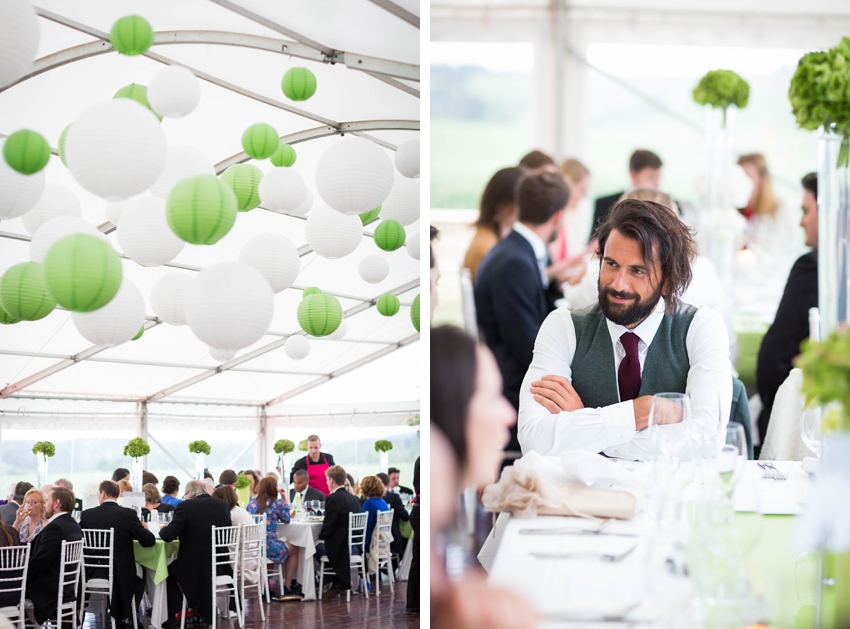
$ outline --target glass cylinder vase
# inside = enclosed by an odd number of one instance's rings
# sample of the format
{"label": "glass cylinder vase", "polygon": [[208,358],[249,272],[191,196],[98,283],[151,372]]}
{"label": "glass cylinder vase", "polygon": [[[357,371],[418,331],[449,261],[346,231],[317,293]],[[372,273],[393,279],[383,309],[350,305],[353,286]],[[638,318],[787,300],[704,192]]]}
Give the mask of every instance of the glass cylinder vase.
{"label": "glass cylinder vase", "polygon": [[134,492],[140,492],[144,490],[142,488],[143,484],[143,460],[140,456],[133,459],[131,474],[131,482]]}
{"label": "glass cylinder vase", "polygon": [[202,453],[196,453],[195,458],[195,478],[198,480],[204,480],[205,464],[205,455]]}
{"label": "glass cylinder vase", "polygon": [[389,463],[389,452],[380,452],[380,467],[382,472],[388,473]]}
{"label": "glass cylinder vase", "polygon": [[48,467],[49,457],[45,454],[40,452],[36,454],[38,466],[37,469],[38,487],[44,487],[48,483],[47,479],[48,475]]}
{"label": "glass cylinder vase", "polygon": [[740,222],[733,201],[731,169],[734,163],[734,136],[737,108],[731,105],[725,108],[716,108],[706,104],[705,109],[706,174],[706,190],[705,203],[699,219],[699,231],[701,238],[702,253],[711,259],[715,266],[721,281],[728,285],[734,278],[734,256],[739,235],[736,227]]}

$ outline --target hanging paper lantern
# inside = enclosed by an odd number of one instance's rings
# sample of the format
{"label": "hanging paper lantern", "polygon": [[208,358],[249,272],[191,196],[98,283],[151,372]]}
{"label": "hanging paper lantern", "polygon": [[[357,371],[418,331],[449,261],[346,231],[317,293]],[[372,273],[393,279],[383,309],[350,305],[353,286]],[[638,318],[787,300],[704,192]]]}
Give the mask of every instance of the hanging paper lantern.
{"label": "hanging paper lantern", "polygon": [[276,167],[292,167],[296,161],[297,156],[294,148],[290,144],[281,143],[277,148],[273,154],[269,157],[269,161]]}
{"label": "hanging paper lantern", "polygon": [[198,338],[212,347],[235,350],[241,349],[258,341],[268,331],[274,311],[274,297],[267,281],[257,270],[241,262],[223,262],[204,269],[190,282],[185,298],[185,310],[189,326]]}
{"label": "hanging paper lantern", "polygon": [[70,125],[67,125],[63,130],[59,138],[57,149],[58,154],[63,164],[67,167],[67,164],[65,154],[65,143],[68,132],[70,128]]}
{"label": "hanging paper lantern", "polygon": [[[45,185],[45,174],[44,169],[32,175],[24,175],[11,168],[3,158],[0,162],[0,220],[18,217],[23,215],[34,207],[42,195]],[[0,146],[5,146],[6,139],[0,139]]]}
{"label": "hanging paper lantern", "polygon": [[293,360],[300,360],[304,358],[309,354],[310,348],[310,343],[308,339],[300,334],[288,337],[284,345],[284,351],[289,358]]}
{"label": "hanging paper lantern", "polygon": [[35,10],[28,0],[3,0],[0,4],[0,88],[16,81],[30,72],[37,53],[40,38],[38,18]]}
{"label": "hanging paper lantern", "polygon": [[26,129],[22,129],[10,134],[3,146],[3,154],[5,162],[14,170],[25,175],[31,175],[40,171],[45,167],[49,160],[51,152],[48,144],[42,135],[34,131]]}
{"label": "hanging paper lantern", "polygon": [[108,221],[117,227],[122,213],[128,206],[131,200],[122,200],[124,201],[108,202],[105,207],[105,214]]}
{"label": "hanging paper lantern", "polygon": [[245,244],[239,254],[238,261],[249,265],[261,273],[269,283],[274,293],[278,293],[290,287],[296,279],[300,271],[300,259],[297,249],[288,238],[274,234],[266,233],[254,237]]}
{"label": "hanging paper lantern", "polygon": [[332,334],[340,326],[343,316],[342,308],[337,298],[327,293],[305,295],[299,305],[297,312],[299,324],[303,330],[312,336],[320,337]]}
{"label": "hanging paper lantern", "polygon": [[259,184],[259,196],[264,207],[275,212],[295,212],[304,201],[307,191],[305,182],[298,172],[285,168],[276,168],[265,174]]}
{"label": "hanging paper lantern", "polygon": [[400,310],[400,303],[399,298],[392,294],[384,294],[379,297],[376,305],[379,313],[386,317],[394,316]]}
{"label": "hanging paper lantern", "polygon": [[364,226],[368,225],[377,220],[381,212],[381,206],[379,206],[373,210],[365,213],[359,214],[361,221]]}
{"label": "hanging paper lantern", "polygon": [[36,206],[22,217],[23,226],[30,235],[34,235],[43,224],[52,219],[61,216],[81,217],[82,211],[80,201],[71,189],[61,184],[48,184]]}
{"label": "hanging paper lantern", "polygon": [[167,324],[177,326],[186,325],[187,321],[185,313],[185,295],[192,277],[184,273],[170,272],[158,280],[151,290],[150,297],[151,308],[156,316]]}
{"label": "hanging paper lantern", "polygon": [[420,139],[412,139],[401,144],[396,151],[394,158],[396,168],[400,174],[407,178],[419,178],[420,174]]}
{"label": "hanging paper lantern", "polygon": [[175,185],[168,197],[166,207],[168,223],[176,235],[185,241],[194,244],[204,244],[211,245],[217,242],[229,232],[235,222],[237,214],[237,203],[235,194],[229,186],[212,175],[200,175],[183,180]]}
{"label": "hanging paper lantern", "polygon": [[153,110],[161,116],[172,118],[180,118],[189,114],[197,107],[200,97],[200,85],[198,80],[190,70],[180,66],[172,65],[162,69],[153,76],[148,87],[147,96]]}
{"label": "hanging paper lantern", "polygon": [[302,299],[307,296],[315,294],[320,294],[323,292],[317,287],[307,287],[303,289],[302,294]]}
{"label": "hanging paper lantern", "polygon": [[316,183],[319,195],[332,208],[345,214],[360,214],[370,211],[383,203],[392,189],[394,177],[392,165],[385,151],[373,142],[358,137],[345,137],[333,144],[322,156],[317,164],[316,175]]}
{"label": "hanging paper lantern", "polygon": [[118,98],[91,107],[74,122],[67,134],[65,152],[69,169],[78,183],[90,192],[107,200],[120,200],[132,197],[148,189],[158,178],[164,168],[167,152],[167,142],[161,127],[154,115],[137,102],[126,98]]}
{"label": "hanging paper lantern", "polygon": [[420,215],[420,180],[398,177],[395,182],[392,190],[382,206],[381,215],[382,220],[395,220],[403,226],[407,226],[417,221]]}
{"label": "hanging paper lantern", "polygon": [[215,360],[222,363],[232,360],[235,357],[237,350],[215,348],[210,346],[209,351],[210,356]]}
{"label": "hanging paper lantern", "polygon": [[388,276],[389,270],[389,264],[386,259],[378,255],[369,255],[362,259],[358,267],[358,271],[361,278],[365,281],[371,284],[375,284],[381,282]]}
{"label": "hanging paper lantern", "polygon": [[417,332],[420,332],[420,296],[421,295],[417,294],[412,303],[410,314],[411,321],[413,325]]}
{"label": "hanging paper lantern", "polygon": [[121,286],[122,268],[120,258],[110,245],[97,237],[85,234],[74,234],[63,238],[51,247],[44,260],[44,269],[48,290],[56,302],[69,310],[77,312],[89,312],[103,307],[115,296]]}
{"label": "hanging paper lantern", "polygon": [[295,209],[288,213],[292,215],[304,216],[312,209],[313,205],[313,196],[309,189],[305,189],[305,194],[304,199],[300,205]]}
{"label": "hanging paper lantern", "polygon": [[135,341],[141,338],[145,332],[145,328],[144,323],[140,328],[138,332],[131,340],[131,341]]}
{"label": "hanging paper lantern", "polygon": [[358,216],[348,216],[340,213],[326,206],[319,206],[310,213],[306,222],[305,233],[308,244],[318,255],[330,259],[342,258],[356,250],[363,237],[363,226]]}
{"label": "hanging paper lantern", "polygon": [[377,246],[386,251],[394,251],[400,248],[404,244],[406,235],[403,227],[398,222],[391,220],[384,220],[379,224],[374,233],[374,240]]}
{"label": "hanging paper lantern", "polygon": [[2,304],[0,304],[0,324],[5,325],[9,325],[14,324],[20,322],[20,319],[15,318],[10,315],[3,309]]}
{"label": "hanging paper lantern", "polygon": [[154,197],[146,196],[131,201],[121,215],[117,232],[118,243],[126,256],[140,265],[148,267],[160,266],[171,261],[179,255],[185,244],[170,228],[166,217],[165,200]]}
{"label": "hanging paper lantern", "polygon": [[343,319],[339,327],[331,334],[326,337],[327,339],[334,340],[339,340],[344,337],[348,330],[348,324],[346,319]]}
{"label": "hanging paper lantern", "polygon": [[231,187],[236,197],[238,211],[249,211],[259,206],[260,202],[260,197],[258,193],[258,188],[263,178],[263,172],[254,165],[246,164],[234,164],[226,169],[221,176],[221,180]]}
{"label": "hanging paper lantern", "polygon": [[413,259],[418,260],[420,259],[420,233],[418,232],[413,233],[407,238],[406,247],[408,253]]}
{"label": "hanging paper lantern", "polygon": [[113,98],[128,98],[137,102],[152,112],[161,121],[163,117],[153,110],[148,99],[148,89],[146,86],[133,83],[120,89],[114,94]]}
{"label": "hanging paper lantern", "polygon": [[48,315],[56,307],[56,302],[48,292],[45,280],[43,265],[33,262],[25,262],[10,267],[0,278],[0,305],[12,319],[33,321],[40,319]]}
{"label": "hanging paper lantern", "polygon": [[115,50],[124,55],[133,56],[145,53],[154,42],[154,33],[150,24],[143,17],[136,15],[130,15],[121,18],[115,22],[111,30],[109,39],[112,46]]}
{"label": "hanging paper lantern", "polygon": [[134,339],[139,333],[139,328],[144,326],[145,314],[145,303],[142,293],[136,285],[125,277],[121,283],[120,288],[114,298],[104,306],[91,312],[72,312],[72,320],[79,333],[87,340],[95,345],[106,346],[110,347],[119,345]]}
{"label": "hanging paper lantern", "polygon": [[152,195],[166,200],[174,186],[182,180],[202,174],[215,175],[215,169],[211,160],[198,148],[191,146],[169,147],[163,171],[150,190]]}
{"label": "hanging paper lantern", "polygon": [[46,221],[36,232],[33,236],[30,245],[30,259],[35,262],[43,263],[48,252],[55,243],[67,236],[78,233],[87,234],[99,238],[105,238],[94,225],[80,218],[68,216],[61,216]]}
{"label": "hanging paper lantern", "polygon": [[245,152],[251,157],[258,160],[270,157],[278,147],[280,142],[279,136],[273,127],[264,123],[256,123],[247,128],[243,134],[242,139],[242,145]]}
{"label": "hanging paper lantern", "polygon": [[316,77],[311,71],[306,68],[300,67],[292,67],[283,76],[281,85],[283,93],[291,100],[296,101],[303,101],[308,99],[314,95],[317,85]]}

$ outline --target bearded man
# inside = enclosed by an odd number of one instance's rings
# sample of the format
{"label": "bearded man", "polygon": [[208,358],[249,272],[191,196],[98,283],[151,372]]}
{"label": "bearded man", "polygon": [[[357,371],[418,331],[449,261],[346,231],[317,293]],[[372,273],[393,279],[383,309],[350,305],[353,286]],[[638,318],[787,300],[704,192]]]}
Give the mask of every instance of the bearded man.
{"label": "bearded man", "polygon": [[575,313],[561,307],[546,318],[536,338],[532,363],[522,383],[518,424],[519,439],[523,453],[534,451],[544,455],[559,455],[568,450],[586,450],[624,459],[643,460],[649,454],[647,428],[653,394],[665,392],[689,393],[693,417],[684,419],[705,430],[722,434],[729,419],[732,396],[732,382],[727,331],[720,313],[707,307],[695,308],[678,300],[692,279],[691,266],[696,250],[691,232],[672,212],[657,203],[628,199],[619,202],[597,232],[600,259],[599,302]]}

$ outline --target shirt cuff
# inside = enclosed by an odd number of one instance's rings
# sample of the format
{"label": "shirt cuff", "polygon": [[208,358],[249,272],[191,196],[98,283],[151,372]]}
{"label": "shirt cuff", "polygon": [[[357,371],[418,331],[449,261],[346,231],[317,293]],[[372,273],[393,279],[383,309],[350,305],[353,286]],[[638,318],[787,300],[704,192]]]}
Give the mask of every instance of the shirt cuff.
{"label": "shirt cuff", "polygon": [[630,400],[602,408],[602,417],[605,430],[606,440],[609,445],[621,444],[629,442],[634,436],[636,432],[636,426],[633,402]]}

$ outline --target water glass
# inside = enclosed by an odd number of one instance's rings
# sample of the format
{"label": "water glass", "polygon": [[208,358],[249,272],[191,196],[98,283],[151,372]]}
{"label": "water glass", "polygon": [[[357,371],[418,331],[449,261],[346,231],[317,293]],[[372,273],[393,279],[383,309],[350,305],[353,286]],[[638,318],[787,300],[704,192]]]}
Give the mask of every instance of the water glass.
{"label": "water glass", "polygon": [[747,445],[743,427],[736,423],[731,423],[727,426],[725,444],[722,449],[718,464],[718,471],[720,475],[722,486],[730,497],[736,485],[743,475],[747,458]]}

